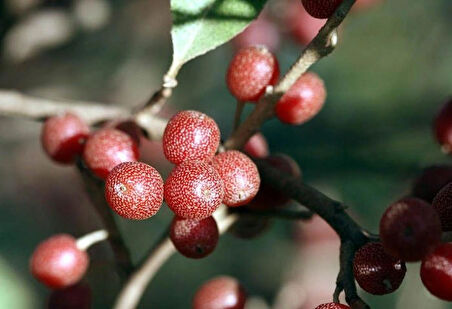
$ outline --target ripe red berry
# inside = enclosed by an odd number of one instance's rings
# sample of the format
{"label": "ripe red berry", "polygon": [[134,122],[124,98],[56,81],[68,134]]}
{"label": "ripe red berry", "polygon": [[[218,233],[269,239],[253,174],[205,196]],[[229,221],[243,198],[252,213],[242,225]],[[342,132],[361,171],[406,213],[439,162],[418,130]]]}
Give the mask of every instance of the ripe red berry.
{"label": "ripe red berry", "polygon": [[78,284],[62,289],[53,291],[50,296],[48,302],[47,309],[92,309],[92,299],[91,290],[89,286],[84,284]]}
{"label": "ripe red berry", "polygon": [[380,221],[380,236],[382,244],[386,252],[397,258],[410,262],[419,261],[431,252],[439,244],[441,236],[441,225],[439,217],[435,210],[429,204],[422,200],[415,198],[404,198],[389,206],[383,215]]}
{"label": "ripe red berry", "polygon": [[221,153],[215,156],[212,162],[213,167],[216,169],[224,183],[224,194],[223,203],[231,207],[235,207],[247,204],[253,199],[259,190],[260,182],[260,178],[258,170],[256,166],[252,160],[240,151],[231,150]]}
{"label": "ripe red berry", "polygon": [[322,79],[316,74],[312,72],[307,72],[301,76],[281,98],[276,105],[275,110],[277,117],[281,122],[291,124],[298,125],[307,121],[317,115],[323,106],[326,98],[326,91]]}
{"label": "ripe red berry", "polygon": [[452,182],[452,166],[448,165],[435,165],[424,169],[422,173],[416,180],[414,184],[412,192],[413,196],[420,198],[430,203],[432,202],[434,198],[441,189],[450,182]]}
{"label": "ripe red berry", "polygon": [[201,220],[195,219],[186,219],[175,216],[171,224],[170,231],[170,238],[177,250],[183,255],[189,258],[202,258],[210,254],[215,248],[218,242],[219,237],[219,233],[216,221],[212,216]]}
{"label": "ripe red berry", "polygon": [[316,36],[325,23],[325,21],[320,19],[314,18],[310,15],[305,10],[298,0],[290,1],[289,2],[285,9],[285,16],[284,20],[292,36],[297,42],[301,44],[306,45]]}
{"label": "ripe red berry", "polygon": [[342,304],[334,303],[324,303],[326,304],[322,304],[315,308],[316,309],[350,309],[350,307],[346,305]]}
{"label": "ripe red berry", "polygon": [[213,279],[203,284],[196,293],[193,298],[192,309],[242,309],[245,307],[246,295],[244,289],[236,279],[226,276],[222,276]]}
{"label": "ripe red berry", "polygon": [[244,102],[248,101],[255,102],[263,95],[267,86],[275,84],[279,76],[279,68],[277,60],[272,53],[262,46],[249,46],[238,51],[230,63],[228,69],[226,77],[226,83],[232,95],[238,100]]}
{"label": "ripe red berry", "polygon": [[446,243],[440,245],[428,256],[422,261],[421,269],[420,273],[423,284],[433,295],[443,300],[452,301],[452,243]]}
{"label": "ripe red berry", "polygon": [[182,111],[173,116],[168,123],[164,132],[163,139],[163,147],[166,158],[171,162],[175,164],[179,164],[187,160],[208,161],[214,156],[220,141],[220,131],[215,121],[205,114],[195,111]]}
{"label": "ripe red berry", "polygon": [[140,138],[143,136],[141,128],[133,121],[131,120],[123,120],[121,121],[113,121],[104,126],[106,127],[104,128],[113,128],[121,131],[129,135],[137,145],[140,145]]}
{"label": "ripe red berry", "polygon": [[71,114],[64,114],[66,115],[50,117],[46,120],[42,128],[41,137],[41,142],[44,150],[54,161],[66,164],[73,162],[76,156],[81,154],[83,150],[83,145],[85,140],[89,134],[89,127],[78,116]]}
{"label": "ripe red berry", "polygon": [[391,293],[398,289],[404,278],[406,271],[406,267],[404,262],[389,255],[384,251],[383,246],[379,243],[368,243],[359,249],[355,254],[353,267],[355,279],[362,288],[369,293],[376,295],[382,295]]}
{"label": "ripe red berry", "polygon": [[243,151],[250,156],[254,158],[264,158],[268,156],[269,154],[269,149],[268,144],[264,136],[260,133],[256,133],[249,139],[243,148]]}
{"label": "ripe red berry", "polygon": [[307,12],[312,16],[316,18],[322,19],[329,18],[334,12],[340,4],[341,4],[343,0],[302,0],[302,3]]}
{"label": "ripe red berry", "polygon": [[170,209],[178,216],[183,218],[198,219],[208,218],[219,206],[223,200],[224,192],[223,182],[218,173],[212,166],[207,163],[195,161],[186,161],[173,169],[166,181],[164,185],[164,194],[165,200]]}
{"label": "ripe red berry", "polygon": [[72,236],[64,234],[58,234],[40,243],[33,253],[30,262],[30,269],[33,276],[42,283],[53,289],[63,288],[76,283],[80,280],[85,273],[88,267],[89,261],[88,255],[77,247],[76,241]]}
{"label": "ripe red berry", "polygon": [[452,182],[451,182],[439,191],[439,192],[433,200],[432,206],[437,212],[439,216],[441,222],[442,230],[445,231],[452,231]]}
{"label": "ripe red berry", "polygon": [[162,205],[163,199],[163,181],[159,172],[152,167],[144,163],[138,162],[126,162],[118,165],[111,171],[107,177],[105,185],[105,196],[108,203],[113,210],[121,216],[128,219],[141,220],[146,219],[156,214]]}
{"label": "ripe red berry", "polygon": [[266,46],[269,50],[274,51],[278,49],[280,42],[280,35],[278,31],[277,27],[263,12],[259,17],[248,26],[243,32],[233,39],[234,46],[238,49],[251,46],[260,45]]}
{"label": "ripe red berry", "polygon": [[434,121],[433,128],[435,136],[437,140],[442,147],[442,148],[446,153],[450,153],[452,150],[452,97],[445,104],[437,115]]}

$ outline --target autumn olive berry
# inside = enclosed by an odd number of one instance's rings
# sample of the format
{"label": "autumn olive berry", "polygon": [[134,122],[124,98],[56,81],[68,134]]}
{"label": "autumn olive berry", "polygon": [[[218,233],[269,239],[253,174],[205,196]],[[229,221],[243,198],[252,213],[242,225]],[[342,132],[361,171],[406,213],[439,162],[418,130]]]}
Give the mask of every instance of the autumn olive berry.
{"label": "autumn olive berry", "polygon": [[243,148],[244,152],[251,157],[261,159],[267,157],[269,154],[269,149],[268,144],[264,136],[260,133],[255,133],[246,143]]}
{"label": "autumn olive berry", "polygon": [[306,11],[312,16],[316,18],[323,19],[329,18],[334,12],[337,8],[342,2],[344,0],[302,0],[302,3]]}
{"label": "autumn olive berry", "polygon": [[199,289],[194,296],[192,304],[192,309],[244,309],[245,306],[246,296],[244,289],[236,279],[226,276],[222,276],[213,279],[203,284]]}
{"label": "autumn olive berry", "polygon": [[412,191],[413,196],[420,198],[430,203],[432,202],[434,198],[440,190],[450,182],[452,182],[452,165],[434,165],[424,169],[419,177],[415,180]]}
{"label": "autumn olive berry", "polygon": [[342,304],[334,303],[324,303],[326,304],[322,304],[315,308],[316,309],[350,309],[350,307],[346,305]]}
{"label": "autumn olive berry", "polygon": [[437,212],[441,221],[442,231],[452,231],[452,182],[442,188],[432,201],[432,206]]}
{"label": "autumn olive berry", "polygon": [[422,261],[420,273],[423,284],[432,294],[441,299],[447,301],[452,301],[452,243],[446,243],[440,245],[429,255]]}

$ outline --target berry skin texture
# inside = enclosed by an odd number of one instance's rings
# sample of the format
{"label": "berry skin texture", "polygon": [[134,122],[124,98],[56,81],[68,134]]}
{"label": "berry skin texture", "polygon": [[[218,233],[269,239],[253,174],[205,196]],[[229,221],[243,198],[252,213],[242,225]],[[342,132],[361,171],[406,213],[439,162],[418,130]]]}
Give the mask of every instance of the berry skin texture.
{"label": "berry skin texture", "polygon": [[299,125],[313,118],[322,108],[326,98],[326,92],[324,84],[321,78],[316,74],[312,72],[308,72],[303,74],[281,98],[276,105],[275,109],[277,117],[281,122],[294,125]]}
{"label": "berry skin texture", "polygon": [[231,207],[235,207],[247,204],[255,197],[259,189],[260,183],[260,178],[258,170],[253,161],[246,155],[239,151],[232,150],[221,153],[215,156],[212,162],[213,167],[216,169],[224,183],[224,196],[223,203]]}
{"label": "berry skin texture", "polygon": [[404,278],[406,271],[406,267],[404,262],[389,255],[385,252],[381,243],[368,243],[357,251],[355,255],[353,269],[355,278],[359,285],[367,292],[376,295],[382,295],[391,293],[398,289]]}
{"label": "berry skin texture", "polygon": [[172,211],[179,217],[190,219],[203,219],[209,217],[220,205],[223,199],[224,193],[224,186],[219,174],[212,166],[207,163],[195,161],[187,161],[175,167],[168,177],[164,185],[164,197],[167,204]]}
{"label": "berry skin texture", "polygon": [[173,116],[168,123],[165,129],[163,137],[163,147],[165,156],[167,160],[175,164],[179,164],[185,161],[191,160],[202,161],[210,161],[213,157],[219,145],[220,139],[220,131],[215,121],[205,114],[195,111],[181,111]]}
{"label": "berry skin texture", "polygon": [[435,118],[433,126],[434,134],[437,140],[442,147],[443,151],[449,154],[452,150],[452,99],[451,97],[441,109]]}
{"label": "berry skin texture", "polygon": [[430,292],[430,293],[443,300],[448,301],[452,301],[452,243],[446,243],[438,246],[433,253],[428,256],[422,261],[420,273],[421,279],[424,285]]}
{"label": "berry skin texture", "polygon": [[414,262],[420,260],[433,251],[435,247],[439,244],[441,235],[441,223],[438,215],[431,205],[422,200],[415,198],[404,198],[389,206],[383,215],[380,221],[380,236],[383,247],[388,254],[408,262]]}
{"label": "berry skin texture", "polygon": [[157,213],[161,206],[163,201],[163,181],[161,176],[157,170],[147,164],[139,162],[126,162],[118,165],[111,171],[107,177],[105,184],[105,196],[107,201],[110,206],[116,213],[125,218],[135,220],[143,220],[153,216]]}
{"label": "berry skin texture", "polygon": [[330,17],[341,3],[342,3],[343,0],[302,0],[302,3],[306,11],[312,16],[319,19],[325,19]]}
{"label": "berry skin texture", "polygon": [[69,113],[61,116],[56,116],[48,118],[43,125],[41,133],[41,141],[44,151],[55,161],[60,163],[67,164],[74,162],[76,156],[81,154],[83,150],[84,140],[89,136],[89,127],[77,116]]}
{"label": "berry skin texture", "polygon": [[195,219],[187,219],[176,217],[173,220],[170,227],[170,238],[177,250],[183,255],[187,257],[196,259],[205,257],[206,256],[213,252],[218,242],[219,236],[219,232],[217,224],[214,218],[211,216],[207,218],[199,220]]}
{"label": "berry skin texture", "polygon": [[442,229],[444,231],[452,231],[452,182],[447,185],[437,194],[432,203],[432,207],[436,210],[440,218]]}
{"label": "berry skin texture", "polygon": [[125,162],[133,162],[138,160],[139,154],[137,145],[129,135],[119,130],[110,128],[105,128],[96,132],[88,138],[83,154],[83,159],[91,171],[97,176],[102,179],[105,179],[110,171],[119,164]]}
{"label": "berry skin texture", "polygon": [[247,102],[247,101],[256,102],[264,93],[267,86],[275,84],[279,76],[279,65],[274,55],[266,48],[262,46],[251,46],[243,48],[236,53],[229,65],[226,77],[226,81],[228,88],[231,93],[238,101]]}
{"label": "berry skin texture", "polygon": [[66,287],[76,283],[80,280],[87,270],[89,263],[89,258],[86,252],[77,248],[76,241],[72,236],[64,234],[58,234],[40,243],[33,253],[30,262],[30,269],[33,276],[42,283],[53,289],[58,289]]}
{"label": "berry skin texture", "polygon": [[269,154],[269,149],[268,144],[264,136],[260,133],[257,133],[252,136],[251,137],[244,146],[243,149],[244,152],[251,157],[256,158],[262,159],[268,156]]}
{"label": "berry skin texture", "polygon": [[314,309],[350,309],[350,307],[346,305],[342,304],[334,303],[328,303],[320,305],[319,306]]}
{"label": "berry skin texture", "polygon": [[246,294],[243,288],[237,280],[233,278],[225,276],[221,276],[213,279],[203,284],[199,289],[194,296],[192,304],[192,309],[243,309],[245,306],[246,298]]}

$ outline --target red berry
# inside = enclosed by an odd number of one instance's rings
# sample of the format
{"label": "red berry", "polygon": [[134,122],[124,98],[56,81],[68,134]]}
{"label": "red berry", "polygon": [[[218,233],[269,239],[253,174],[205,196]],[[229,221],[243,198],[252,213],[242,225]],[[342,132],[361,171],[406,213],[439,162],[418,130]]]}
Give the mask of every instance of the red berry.
{"label": "red berry", "polygon": [[152,167],[144,163],[138,162],[126,162],[118,165],[111,171],[107,177],[105,185],[105,196],[108,203],[113,210],[121,216],[128,219],[141,220],[146,219],[156,214],[162,205],[163,199],[163,181],[159,172]]}
{"label": "red berry", "polygon": [[92,299],[91,290],[88,285],[81,284],[77,284],[60,290],[56,290],[52,292],[49,298],[48,303],[47,309],[92,309]]}
{"label": "red berry", "polygon": [[192,309],[242,309],[245,307],[246,295],[244,289],[236,279],[226,276],[222,276],[213,279],[203,284],[196,293],[193,299]]}
{"label": "red berry", "polygon": [[249,46],[238,51],[230,63],[228,69],[226,77],[226,82],[229,89],[233,96],[238,100],[243,102],[250,101],[255,102],[263,95],[267,86],[275,84],[279,76],[279,68],[277,60],[272,53],[262,46]]}
{"label": "red berry", "polygon": [[286,7],[286,15],[284,19],[291,34],[295,40],[304,45],[307,45],[318,33],[325,23],[324,20],[317,19],[308,14],[302,6],[298,0],[294,0],[289,3]]}
{"label": "red berry", "polygon": [[441,221],[442,231],[452,231],[452,182],[441,189],[432,202],[432,206],[437,212]]}
{"label": "red berry", "polygon": [[163,147],[166,158],[171,162],[175,164],[179,164],[187,160],[210,161],[213,157],[219,145],[220,139],[220,131],[215,121],[205,114],[195,111],[182,111],[173,116],[168,123],[164,132],[163,139]]}
{"label": "red berry", "polygon": [[422,261],[421,269],[420,273],[423,284],[433,295],[443,300],[452,301],[452,243],[446,243],[440,245],[428,256]]}
{"label": "red berry", "polygon": [[419,261],[432,251],[439,244],[441,236],[441,225],[439,217],[435,210],[429,204],[422,200],[415,198],[404,198],[389,206],[383,215],[380,221],[380,238],[386,252],[397,258],[410,262]]}
{"label": "red berry", "polygon": [[434,133],[437,140],[440,144],[445,152],[450,153],[452,150],[452,99],[449,99],[446,103],[441,109],[434,121]]}
{"label": "red berry", "polygon": [[42,128],[41,137],[41,142],[44,150],[54,161],[67,164],[73,162],[76,156],[82,154],[84,140],[89,136],[89,128],[78,116],[71,114],[64,114],[66,115],[50,117],[46,120]]}
{"label": "red berry", "polygon": [[177,250],[183,255],[189,258],[202,258],[210,254],[215,248],[218,242],[219,237],[219,233],[216,221],[212,216],[201,220],[193,219],[186,219],[179,217],[175,217],[172,222],[170,229],[170,238]]}
{"label": "red berry", "polygon": [[250,156],[254,158],[264,158],[268,156],[269,154],[269,149],[268,144],[264,136],[260,133],[256,133],[249,139],[243,148],[243,151]]}
{"label": "red berry", "polygon": [[322,79],[316,74],[312,72],[304,73],[281,98],[276,105],[275,109],[277,117],[281,122],[291,124],[298,125],[307,121],[317,115],[323,106],[326,98],[326,91]]}
{"label": "red berry", "polygon": [[92,172],[97,176],[103,179],[105,179],[110,171],[117,165],[124,162],[138,161],[139,155],[137,145],[129,135],[117,129],[105,128],[96,132],[88,138],[83,154],[83,159]]}
{"label": "red berry", "polygon": [[106,125],[105,124],[105,128],[113,128],[121,131],[129,135],[137,145],[140,145],[140,138],[143,136],[141,128],[133,121],[131,120],[123,120],[121,121],[112,121]]}
{"label": "red berry", "polygon": [[326,304],[322,304],[315,308],[316,309],[350,309],[350,307],[346,305],[342,304],[334,303],[324,303]]}
{"label": "red berry", "polygon": [[40,243],[33,253],[30,262],[30,269],[33,276],[38,280],[49,287],[54,289],[63,288],[76,283],[80,280],[85,273],[88,267],[89,261],[88,255],[77,247],[76,240],[72,236],[64,234],[58,234]]}
{"label": "red berry", "polygon": [[269,50],[274,51],[278,49],[280,42],[280,35],[278,31],[277,26],[264,14],[260,14],[258,18],[254,21],[240,34],[234,38],[233,42],[234,46],[238,49],[251,46],[260,45],[266,46]]}
{"label": "red berry", "polygon": [[176,215],[183,218],[200,219],[209,217],[220,205],[223,199],[224,193],[223,183],[218,172],[212,166],[207,163],[194,161],[186,161],[173,169],[166,181],[164,187],[164,196],[167,204]]}
{"label": "red berry", "polygon": [[307,12],[312,16],[316,18],[322,19],[329,18],[334,12],[340,4],[341,4],[343,0],[302,0],[302,3]]}
{"label": "red berry", "polygon": [[223,203],[229,206],[234,207],[244,205],[250,202],[258,192],[260,184],[260,178],[258,170],[256,166],[252,160],[240,151],[231,150],[221,153],[215,156],[212,162],[213,167],[216,169],[224,183],[224,194]]}
{"label": "red berry", "polygon": [[420,198],[430,203],[432,202],[434,198],[441,189],[450,182],[452,182],[452,166],[448,165],[436,165],[427,168],[423,170],[422,174],[417,179],[414,184],[412,192],[413,196]]}
{"label": "red berry", "polygon": [[379,243],[368,243],[359,249],[355,254],[353,267],[355,279],[362,288],[369,293],[376,295],[382,295],[391,293],[398,289],[404,278],[406,271],[406,267],[404,262],[389,255],[384,251],[383,246]]}

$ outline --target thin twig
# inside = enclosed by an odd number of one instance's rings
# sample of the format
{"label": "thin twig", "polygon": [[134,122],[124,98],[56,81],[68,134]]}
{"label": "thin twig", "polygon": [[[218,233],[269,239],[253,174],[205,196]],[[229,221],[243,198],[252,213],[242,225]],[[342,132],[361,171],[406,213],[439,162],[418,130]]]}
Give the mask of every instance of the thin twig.
{"label": "thin twig", "polygon": [[76,242],[76,245],[78,249],[82,250],[86,250],[94,244],[98,243],[107,239],[108,239],[109,234],[107,230],[103,229],[102,229],[90,233],[78,238]]}
{"label": "thin twig", "polygon": [[241,117],[244,107],[246,103],[242,101],[237,101],[236,106],[235,114],[234,115],[233,130],[235,131],[238,127],[240,125]]}

